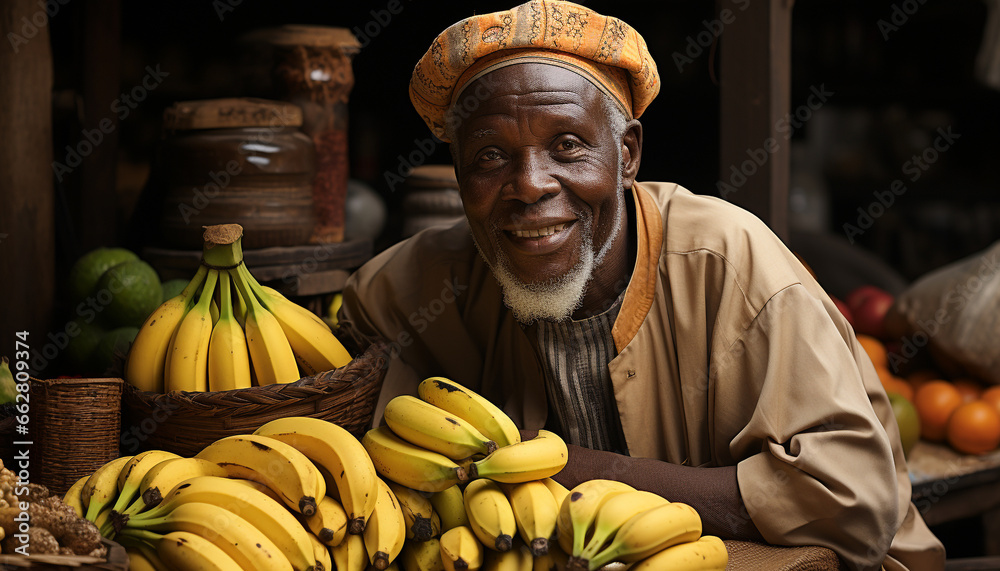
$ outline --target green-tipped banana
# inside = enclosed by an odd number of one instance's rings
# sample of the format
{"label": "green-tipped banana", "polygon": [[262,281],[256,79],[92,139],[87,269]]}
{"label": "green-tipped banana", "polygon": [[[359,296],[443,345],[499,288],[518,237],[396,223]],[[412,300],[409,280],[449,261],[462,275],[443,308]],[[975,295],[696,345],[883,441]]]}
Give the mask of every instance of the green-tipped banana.
{"label": "green-tipped banana", "polygon": [[212,320],[210,313],[210,304],[213,298],[218,280],[219,271],[210,269],[196,304],[187,312],[174,333],[166,358],[164,377],[164,388],[166,392],[179,391],[203,392],[207,390],[208,358],[208,348],[211,336]]}
{"label": "green-tipped banana", "polygon": [[135,455],[126,463],[120,472],[117,481],[119,492],[112,509],[119,514],[123,512],[139,493],[141,483],[146,474],[156,465],[164,460],[181,458],[177,454],[163,450],[148,450]]}
{"label": "green-tipped banana", "polygon": [[112,506],[118,495],[118,477],[126,463],[131,460],[132,456],[123,456],[106,463],[91,474],[81,490],[81,500],[86,509],[85,518],[96,523],[97,517],[104,509]]}
{"label": "green-tipped banana", "polygon": [[451,529],[441,535],[439,543],[441,561],[446,571],[478,571],[482,566],[484,558],[484,547],[470,527],[460,526]]}
{"label": "green-tipped banana", "polygon": [[158,505],[166,494],[183,481],[199,476],[214,476],[225,477],[228,473],[215,462],[193,457],[178,457],[164,460],[153,466],[143,477],[138,488],[138,497],[120,514],[131,516]]}
{"label": "green-tipped banana", "polygon": [[309,517],[315,513],[317,500],[326,494],[326,481],[312,462],[301,452],[290,445],[270,437],[258,435],[234,435],[217,440],[200,451],[196,457],[215,462],[224,468],[230,477],[254,480],[266,485],[276,492],[290,509]]}
{"label": "green-tipped banana", "polygon": [[551,477],[563,469],[568,461],[568,449],[563,439],[551,431],[540,430],[535,438],[498,449],[487,457],[473,463],[470,478],[488,478],[498,482],[509,483],[519,483]]}
{"label": "green-tipped banana", "polygon": [[406,538],[420,542],[425,541],[440,534],[440,519],[434,511],[429,497],[430,496],[389,480],[385,482],[392,491],[396,498],[403,513],[406,526]]}
{"label": "green-tipped banana", "polygon": [[386,425],[368,431],[362,439],[362,444],[367,451],[378,473],[385,478],[417,490],[428,492],[435,492],[443,490],[467,479],[466,471],[452,460],[442,455],[414,445],[398,437]]}
{"label": "green-tipped banana", "polygon": [[174,333],[187,313],[192,308],[208,272],[208,268],[202,265],[188,284],[179,295],[164,302],[146,318],[129,349],[125,367],[125,380],[140,390],[160,393],[164,392],[165,364]]}
{"label": "green-tipped banana", "polygon": [[400,437],[416,445],[444,455],[454,460],[460,460],[477,454],[488,455],[497,449],[496,443],[486,437],[467,421],[438,407],[411,395],[400,395],[390,400],[384,410],[385,423]]}
{"label": "green-tipped banana", "polygon": [[636,490],[632,487],[619,481],[603,479],[594,479],[583,482],[570,490],[570,494],[561,505],[557,525],[559,544],[567,554],[577,557],[581,555],[594,521],[601,506],[606,500],[615,495]]}
{"label": "green-tipped banana", "polygon": [[516,484],[505,484],[501,486],[507,495],[514,513],[519,535],[528,547],[532,555],[538,557],[547,555],[549,539],[555,532],[558,515],[559,507],[554,497],[547,486],[540,479]]}
{"label": "green-tipped banana", "polygon": [[208,349],[208,390],[217,391],[247,388],[251,386],[250,364],[246,338],[243,328],[236,319],[233,313],[232,290],[229,273],[224,271],[220,275],[221,308],[219,318],[213,326]]}
{"label": "green-tipped banana", "polygon": [[652,492],[638,490],[633,492],[626,492],[607,499],[601,506],[594,520],[590,537],[581,554],[584,559],[590,559],[603,547],[628,520],[644,511],[670,502],[666,499]]}
{"label": "green-tipped banana", "polygon": [[288,339],[275,316],[264,307],[253,292],[250,284],[246,280],[243,273],[236,269],[229,272],[238,287],[242,297],[247,306],[244,328],[253,371],[259,385],[294,382],[300,378],[298,365]]}
{"label": "green-tipped banana", "polygon": [[446,489],[431,495],[430,500],[435,513],[439,516],[442,533],[454,527],[465,525],[468,526],[469,522],[468,516],[465,510],[462,488],[457,484]]}
{"label": "green-tipped banana", "polygon": [[702,534],[702,523],[699,514],[689,505],[681,503],[668,503],[651,508],[632,517],[617,531],[612,541],[603,549],[588,560],[588,569],[594,571],[612,561],[621,561],[627,563],[636,562],[664,549],[682,543],[696,541]]}
{"label": "green-tipped banana", "polygon": [[470,521],[470,526],[478,539],[488,548],[502,552],[510,550],[513,544],[513,539],[517,532],[516,518],[509,500],[500,487],[498,483],[487,479],[479,479],[469,482],[466,486],[464,492],[465,507]]}
{"label": "green-tipped banana", "polygon": [[185,481],[173,489],[158,506],[146,512],[131,517],[124,526],[142,528],[148,522],[167,516],[184,504],[199,503],[212,504],[225,509],[244,519],[272,540],[296,571],[306,571],[315,564],[314,551],[307,532],[287,508],[256,489],[241,484],[233,479],[215,476],[198,476]]}
{"label": "green-tipped banana", "polygon": [[303,453],[328,475],[328,494],[338,499],[349,516],[348,533],[361,534],[368,518],[374,509],[378,489],[377,485],[378,477],[371,458],[365,448],[354,435],[336,424],[320,419],[304,417],[286,417],[268,422],[256,430],[255,434],[264,435],[289,444]]}
{"label": "green-tipped banana", "polygon": [[399,556],[406,538],[406,525],[402,510],[395,495],[384,481],[378,479],[379,491],[375,509],[370,518],[363,534],[364,545],[371,565],[380,570],[384,570]]}
{"label": "green-tipped banana", "polygon": [[520,442],[520,433],[514,422],[498,407],[481,395],[455,382],[443,377],[431,377],[422,381],[418,386],[418,395],[423,400],[456,415],[472,424],[481,433],[500,447],[508,446]]}
{"label": "green-tipped banana", "polygon": [[192,502],[181,504],[165,515],[155,518],[132,519],[121,532],[121,537],[131,537],[155,543],[159,538],[158,532],[188,531],[206,538],[220,548],[243,569],[252,569],[264,571],[291,571],[293,566],[269,537],[246,520],[227,509],[214,504]]}

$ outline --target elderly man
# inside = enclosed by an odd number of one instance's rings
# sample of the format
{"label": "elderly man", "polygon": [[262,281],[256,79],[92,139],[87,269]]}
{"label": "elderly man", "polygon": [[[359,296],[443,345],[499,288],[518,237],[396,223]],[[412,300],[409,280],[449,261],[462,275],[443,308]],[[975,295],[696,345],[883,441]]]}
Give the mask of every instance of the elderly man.
{"label": "elderly man", "polygon": [[626,23],[569,2],[536,0],[503,12],[474,16],[446,28],[415,67],[410,88],[411,101],[436,136],[450,143],[468,224],[429,229],[383,252],[351,276],[340,316],[363,332],[391,340],[397,349],[385,381],[376,418],[389,397],[410,392],[427,376],[447,376],[493,399],[524,429],[553,428],[571,444],[569,463],[557,479],[570,486],[589,478],[614,478],[696,507],[708,534],[784,545],[820,545],[833,549],[849,569],[943,569],[944,550],[914,508],[897,426],[876,372],[851,329],[824,291],[789,251],[757,218],[723,200],[697,195],[674,184],[637,182],[644,132],[637,119],[659,90],[658,74],[642,38]]}

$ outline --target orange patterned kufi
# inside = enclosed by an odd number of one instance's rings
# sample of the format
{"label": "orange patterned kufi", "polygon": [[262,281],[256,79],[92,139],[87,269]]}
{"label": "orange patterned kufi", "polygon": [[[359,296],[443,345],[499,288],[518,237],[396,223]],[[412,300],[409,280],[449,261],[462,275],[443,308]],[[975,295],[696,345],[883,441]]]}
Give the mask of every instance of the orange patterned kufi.
{"label": "orange patterned kufi", "polygon": [[442,32],[415,66],[409,88],[411,102],[436,137],[447,142],[446,115],[465,87],[478,78],[498,68],[516,63],[537,62],[563,67],[578,73],[612,97],[629,118],[638,118],[658,93],[660,85],[657,69],[644,40],[632,27],[617,18],[601,15],[589,8],[563,0],[533,0],[506,11],[477,15],[457,22]]}

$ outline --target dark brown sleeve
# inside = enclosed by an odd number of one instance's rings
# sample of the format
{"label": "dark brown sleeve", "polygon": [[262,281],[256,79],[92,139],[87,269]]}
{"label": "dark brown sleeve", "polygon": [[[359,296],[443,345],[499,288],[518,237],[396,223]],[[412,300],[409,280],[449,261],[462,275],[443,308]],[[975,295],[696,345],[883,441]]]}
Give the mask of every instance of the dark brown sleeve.
{"label": "dark brown sleeve", "polygon": [[570,489],[584,481],[599,478],[618,480],[639,489],[656,493],[673,502],[685,503],[696,509],[702,518],[704,535],[717,535],[721,538],[763,542],[763,538],[751,519],[741,497],[737,480],[737,471],[735,466],[700,468],[677,465],[653,459],[634,458],[610,452],[597,451],[569,444],[569,458],[566,467],[553,478]]}

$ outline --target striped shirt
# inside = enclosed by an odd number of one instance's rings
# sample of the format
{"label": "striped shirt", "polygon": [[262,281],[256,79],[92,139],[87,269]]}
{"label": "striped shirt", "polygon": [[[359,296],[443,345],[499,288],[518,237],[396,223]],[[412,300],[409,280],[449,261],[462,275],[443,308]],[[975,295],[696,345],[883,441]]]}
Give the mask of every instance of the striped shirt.
{"label": "striped shirt", "polygon": [[586,319],[555,322],[543,320],[537,321],[535,341],[545,377],[546,391],[549,404],[549,426],[569,443],[593,449],[628,454],[614,395],[608,365],[617,354],[612,334],[612,327],[620,309],[623,296],[619,296],[614,305],[605,312]]}

